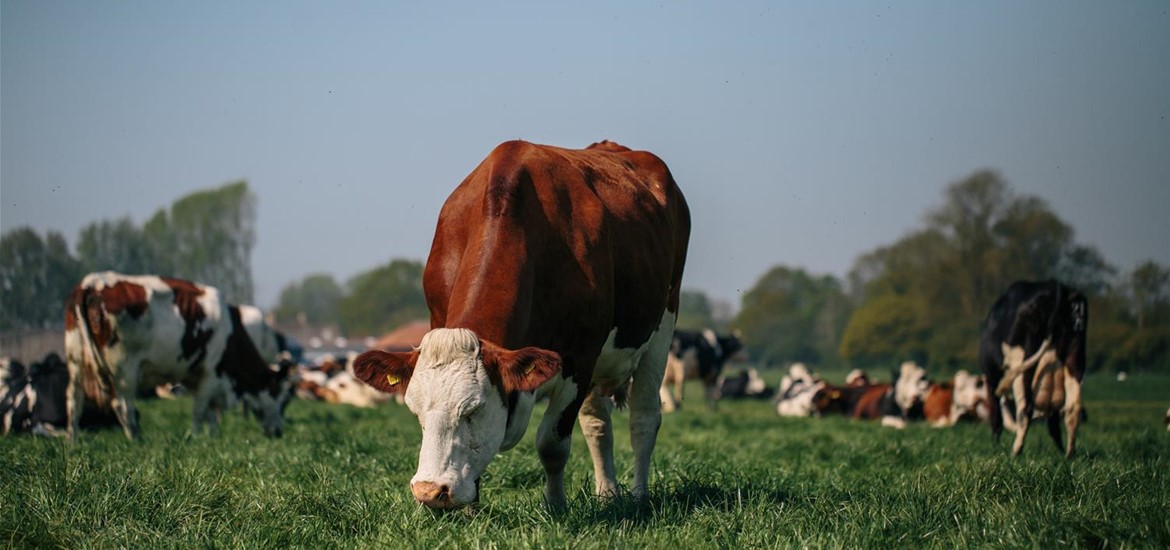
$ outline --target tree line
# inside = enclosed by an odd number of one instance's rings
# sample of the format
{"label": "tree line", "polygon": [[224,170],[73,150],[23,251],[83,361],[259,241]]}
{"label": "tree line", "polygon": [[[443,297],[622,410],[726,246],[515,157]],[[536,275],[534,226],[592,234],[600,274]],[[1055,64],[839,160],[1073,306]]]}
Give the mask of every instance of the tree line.
{"label": "tree line", "polygon": [[127,217],[90,223],[79,231],[75,252],[71,252],[63,235],[56,231],[48,231],[44,237],[29,227],[16,228],[0,238],[0,330],[19,328],[52,328],[62,323],[64,298],[86,273],[109,270],[130,274],[158,274],[196,281],[217,287],[230,303],[253,303],[251,256],[255,241],[256,200],[245,181],[238,181],[213,189],[198,191],[178,199],[168,208],[161,208],[140,227]]}
{"label": "tree line", "polygon": [[[925,213],[923,223],[898,240],[860,255],[844,279],[782,264],[769,268],[743,296],[737,314],[696,289],[683,290],[677,327],[740,332],[754,361],[775,366],[799,361],[819,366],[889,367],[910,359],[938,369],[972,368],[976,360],[979,330],[990,305],[1014,280],[1060,279],[1090,295],[1089,369],[1170,370],[1170,269],[1149,260],[1122,274],[1095,249],[1077,242],[1074,230],[1040,197],[1018,194],[1000,174],[984,169],[947,186],[939,205]],[[0,328],[49,325],[60,321],[62,298],[83,273],[107,268],[130,273],[161,273],[220,286],[231,302],[250,303],[252,294],[250,253],[254,243],[255,200],[244,181],[183,197],[139,227],[127,219],[95,222],[81,231],[74,256],[60,234],[51,231],[43,239],[28,227],[6,233],[0,246]],[[422,262],[395,259],[339,283],[329,274],[312,274],[285,286],[273,311],[279,323],[331,324],[350,337],[381,334],[411,320],[429,318],[422,292]]]}
{"label": "tree line", "polygon": [[1088,357],[1089,370],[1170,370],[1170,269],[1148,260],[1122,275],[1093,248],[1076,242],[1073,228],[1060,218],[1041,197],[1017,194],[999,173],[983,169],[946,187],[942,204],[926,213],[924,224],[893,243],[858,256],[844,281],[830,275],[816,276],[798,268],[778,266],[767,272],[743,297],[741,310],[724,325],[742,331],[753,357],[768,363],[805,362],[821,365],[889,367],[909,359],[939,369],[973,368],[977,360],[977,344],[983,321],[994,300],[1014,281],[1058,279],[1087,293],[1090,299]]}

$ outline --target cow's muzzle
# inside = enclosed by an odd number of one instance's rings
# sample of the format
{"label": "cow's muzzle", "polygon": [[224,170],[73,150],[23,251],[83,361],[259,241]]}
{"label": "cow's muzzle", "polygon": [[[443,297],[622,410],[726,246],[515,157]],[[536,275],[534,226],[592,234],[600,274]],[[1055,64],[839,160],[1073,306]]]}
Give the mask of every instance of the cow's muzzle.
{"label": "cow's muzzle", "polygon": [[445,509],[454,508],[461,505],[454,501],[449,485],[439,484],[427,481],[411,483],[411,491],[416,501],[432,509]]}

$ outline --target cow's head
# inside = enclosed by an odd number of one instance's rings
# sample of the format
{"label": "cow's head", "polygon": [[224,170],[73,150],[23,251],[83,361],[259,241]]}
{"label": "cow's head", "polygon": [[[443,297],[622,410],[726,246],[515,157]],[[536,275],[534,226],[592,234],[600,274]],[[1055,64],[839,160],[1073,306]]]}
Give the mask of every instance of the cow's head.
{"label": "cow's head", "polygon": [[960,370],[954,375],[953,384],[954,391],[952,405],[952,416],[956,418],[974,418],[983,419],[987,418],[989,411],[987,400],[986,377],[982,375],[972,375],[965,370]]}
{"label": "cow's head", "polygon": [[289,376],[293,366],[292,361],[286,358],[281,360],[279,364],[270,366],[269,378],[266,384],[256,392],[244,392],[242,398],[247,408],[259,421],[265,435],[269,437],[279,437],[283,436],[284,411],[294,394],[296,380]]}
{"label": "cow's head", "polygon": [[895,401],[901,410],[906,413],[917,404],[922,403],[930,388],[930,383],[926,371],[911,360],[902,364],[899,370],[894,373],[895,381]]}
{"label": "cow's head", "polygon": [[407,407],[418,417],[423,434],[416,474],[411,481],[411,493],[422,504],[435,509],[455,508],[478,500],[478,480],[503,444],[508,421],[508,398],[515,392],[531,392],[555,376],[561,369],[561,359],[556,353],[532,347],[512,351],[480,339],[469,329],[441,329],[431,330],[422,340],[419,349],[409,352],[367,351],[355,359],[352,370],[359,379],[384,392],[404,394]]}

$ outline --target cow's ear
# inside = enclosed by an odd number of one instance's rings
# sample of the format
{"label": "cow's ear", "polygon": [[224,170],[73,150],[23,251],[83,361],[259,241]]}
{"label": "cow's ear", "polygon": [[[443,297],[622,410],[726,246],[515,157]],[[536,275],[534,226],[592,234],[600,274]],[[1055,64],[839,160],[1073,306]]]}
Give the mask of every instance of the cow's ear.
{"label": "cow's ear", "polygon": [[557,353],[534,347],[527,347],[513,351],[505,349],[488,342],[480,342],[485,368],[498,372],[505,391],[509,393],[515,391],[532,391],[539,387],[561,371],[562,361]]}
{"label": "cow's ear", "polygon": [[353,372],[356,377],[372,387],[381,391],[394,394],[405,394],[411,376],[419,354],[417,350],[409,352],[387,352],[379,350],[370,350],[361,354],[353,360]]}

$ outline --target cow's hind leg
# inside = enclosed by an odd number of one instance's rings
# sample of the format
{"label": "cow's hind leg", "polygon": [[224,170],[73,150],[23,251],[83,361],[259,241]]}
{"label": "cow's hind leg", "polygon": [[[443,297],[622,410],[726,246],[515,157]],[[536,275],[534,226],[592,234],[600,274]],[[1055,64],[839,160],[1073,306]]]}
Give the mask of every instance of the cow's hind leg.
{"label": "cow's hind leg", "polygon": [[666,367],[674,324],[674,317],[666,313],[658,329],[652,336],[647,349],[640,359],[633,375],[629,396],[630,418],[629,425],[631,442],[635,460],[633,482],[631,489],[632,496],[642,498],[648,496],[650,462],[661,423],[662,415],[656,393],[664,374]]}
{"label": "cow's hind leg", "polygon": [[1064,449],[1063,438],[1061,430],[1061,414],[1057,414],[1056,412],[1052,412],[1047,417],[1047,425],[1049,434],[1058,450],[1063,451]]}
{"label": "cow's hind leg", "polygon": [[1012,386],[1013,395],[1016,405],[1016,418],[1017,428],[1016,435],[1011,451],[1013,456],[1018,456],[1021,454],[1029,426],[1032,414],[1032,410],[1028,393],[1029,388],[1026,377],[1021,376],[1014,379]]}
{"label": "cow's hind leg", "polygon": [[584,437],[589,448],[594,466],[595,484],[595,494],[600,497],[614,497],[619,493],[613,456],[613,445],[614,437],[610,414],[611,400],[595,388],[586,398],[580,410],[578,418]]}
{"label": "cow's hind leg", "polygon": [[68,437],[70,441],[74,441],[80,430],[80,419],[84,404],[84,390],[81,370],[82,366],[73,360],[68,360],[67,365],[69,383],[66,389],[66,413]]}
{"label": "cow's hind leg", "polygon": [[1071,372],[1066,372],[1064,377],[1065,393],[1065,400],[1062,410],[1065,424],[1068,435],[1068,440],[1065,452],[1066,457],[1070,458],[1074,455],[1076,434],[1081,417],[1082,410],[1081,399],[1081,383]]}

